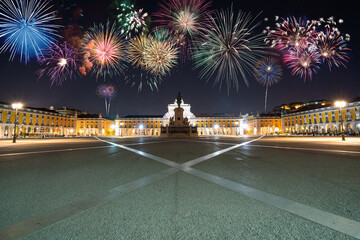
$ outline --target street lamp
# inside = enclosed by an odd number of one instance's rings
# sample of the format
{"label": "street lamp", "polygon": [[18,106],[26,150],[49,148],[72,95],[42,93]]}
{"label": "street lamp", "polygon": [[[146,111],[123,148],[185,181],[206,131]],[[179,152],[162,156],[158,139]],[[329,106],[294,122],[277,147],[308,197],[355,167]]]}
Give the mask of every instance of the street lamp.
{"label": "street lamp", "polygon": [[344,127],[343,123],[343,119],[342,108],[344,108],[346,106],[346,102],[344,101],[336,101],[335,104],[336,107],[339,107],[340,111],[340,115],[341,127],[342,137],[342,141],[345,141]]}
{"label": "street lamp", "polygon": [[138,135],[141,135],[143,128],[144,130],[144,125],[142,124],[139,125],[139,130],[140,134]]}
{"label": "street lamp", "polygon": [[120,130],[121,138],[123,135],[123,127],[124,123],[122,121],[120,124]]}
{"label": "street lamp", "polygon": [[215,131],[216,129],[215,134],[218,134],[219,125],[218,124],[214,124],[213,128],[214,128]]}
{"label": "street lamp", "polygon": [[22,108],[24,106],[20,103],[13,103],[12,106],[13,109],[15,109],[15,119],[14,132],[13,139],[13,143],[16,143],[16,135],[17,119],[17,114],[18,110]]}

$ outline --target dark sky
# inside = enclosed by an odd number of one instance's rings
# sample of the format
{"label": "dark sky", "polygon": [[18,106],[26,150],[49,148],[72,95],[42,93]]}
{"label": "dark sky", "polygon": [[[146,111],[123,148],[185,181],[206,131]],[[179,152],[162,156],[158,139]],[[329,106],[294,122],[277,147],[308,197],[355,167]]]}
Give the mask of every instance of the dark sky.
{"label": "dark sky", "polygon": [[[233,1],[234,10],[250,11],[255,15],[262,11],[259,21],[266,17],[273,19],[275,15],[284,16],[294,15],[298,17],[305,16],[310,19],[326,18],[332,16],[336,19],[343,18],[344,22],[340,27],[341,32],[351,34],[350,48],[352,49],[350,62],[347,68],[335,69],[330,72],[324,68],[310,81],[305,82],[297,76],[291,76],[289,69],[284,69],[284,73],[280,83],[269,88],[268,109],[281,104],[298,101],[308,101],[318,99],[327,99],[332,100],[340,98],[350,99],[360,95],[359,35],[358,31],[359,25],[358,9],[355,5],[356,1],[339,1],[335,4],[323,1],[262,1],[253,0],[249,1]],[[258,84],[254,79],[250,78],[250,86],[248,87],[241,81],[239,91],[231,90],[228,95],[225,85],[219,92],[219,85],[213,86],[211,78],[206,85],[206,81],[198,77],[198,72],[193,71],[191,62],[179,65],[161,85],[158,92],[151,92],[148,88],[139,93],[137,89],[124,84],[124,76],[119,76],[109,80],[117,86],[118,90],[117,97],[112,101],[111,114],[125,115],[130,114],[164,114],[168,103],[173,103],[180,90],[185,101],[191,104],[193,113],[242,113],[263,111],[265,89]],[[45,79],[38,80],[34,72],[39,68],[35,62],[27,65],[18,63],[16,59],[9,63],[7,53],[3,53],[0,57],[0,101],[7,102],[22,101],[25,105],[36,107],[62,106],[73,107],[96,113],[105,112],[104,101],[96,95],[96,88],[103,80],[96,81],[95,76],[79,77],[75,80],[67,81],[61,86],[50,87],[50,83]],[[108,6],[111,1],[87,1],[73,1],[84,10],[83,26],[87,27],[95,22],[105,22],[108,17]],[[158,10],[157,1],[139,0],[135,4],[151,14]],[[226,8],[231,6],[232,1],[226,0],[216,0],[212,2],[212,9]],[[257,30],[262,31],[266,24]]]}

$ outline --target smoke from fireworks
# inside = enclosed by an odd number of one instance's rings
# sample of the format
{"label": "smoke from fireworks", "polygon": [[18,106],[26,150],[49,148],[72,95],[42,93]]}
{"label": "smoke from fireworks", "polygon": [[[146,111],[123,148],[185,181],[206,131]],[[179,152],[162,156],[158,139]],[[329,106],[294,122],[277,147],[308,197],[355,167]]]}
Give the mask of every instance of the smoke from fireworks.
{"label": "smoke from fireworks", "polygon": [[279,63],[275,58],[271,57],[266,57],[266,58],[259,60],[256,65],[254,71],[256,79],[260,84],[266,87],[265,96],[265,110],[266,112],[267,101],[268,91],[268,87],[274,84],[278,83],[282,75],[282,69]]}
{"label": "smoke from fireworks", "polygon": [[86,75],[86,71],[84,72],[87,63],[90,62],[95,66],[92,71],[96,72],[96,77],[103,76],[105,80],[107,75],[112,76],[118,75],[123,72],[123,68],[126,66],[124,62],[126,55],[125,43],[120,32],[116,28],[115,23],[111,25],[108,21],[106,25],[101,24],[92,26],[85,34],[83,50],[84,52],[84,66],[80,70],[83,75]]}
{"label": "smoke from fireworks", "polygon": [[158,19],[154,21],[159,23],[160,27],[169,29],[172,32],[180,47],[182,55],[187,55],[187,51],[189,51],[191,47],[190,44],[192,40],[200,34],[204,32],[210,25],[210,21],[208,17],[211,12],[209,9],[211,3],[204,0],[172,0],[168,1],[164,1],[160,6],[160,11],[154,14]]}
{"label": "smoke from fireworks", "polygon": [[70,80],[76,75],[79,63],[80,63],[79,58],[77,51],[68,44],[69,43],[64,42],[64,43],[58,45],[54,45],[43,54],[45,55],[38,60],[40,64],[41,68],[38,72],[39,78],[46,76],[50,79],[51,85],[55,84],[60,85],[65,81],[69,79]]}
{"label": "smoke from fireworks", "polygon": [[10,53],[10,60],[14,59],[15,55],[19,55],[20,61],[26,64],[30,61],[31,58],[39,58],[42,54],[43,49],[45,49],[55,42],[59,26],[52,23],[56,18],[55,11],[51,11],[51,7],[46,0],[25,0],[21,1],[15,0],[2,0],[0,3],[0,39],[4,42],[0,49],[0,53],[7,51]]}
{"label": "smoke from fireworks", "polygon": [[112,84],[101,84],[97,87],[97,91],[96,91],[98,96],[104,98],[105,102],[105,106],[106,114],[109,115],[110,109],[111,101],[116,95],[116,87]]}
{"label": "smoke from fireworks", "polygon": [[195,64],[195,68],[200,68],[200,78],[209,78],[215,74],[216,76],[214,84],[220,83],[220,89],[224,80],[227,86],[228,91],[233,85],[237,91],[239,87],[238,77],[241,76],[247,85],[248,83],[246,75],[253,73],[253,68],[259,58],[266,53],[264,42],[264,35],[255,33],[254,30],[260,23],[254,23],[255,19],[251,17],[249,13],[239,12],[235,18],[232,8],[225,10],[220,10],[212,19],[212,27],[207,29],[205,35],[197,41],[197,49],[194,54]]}

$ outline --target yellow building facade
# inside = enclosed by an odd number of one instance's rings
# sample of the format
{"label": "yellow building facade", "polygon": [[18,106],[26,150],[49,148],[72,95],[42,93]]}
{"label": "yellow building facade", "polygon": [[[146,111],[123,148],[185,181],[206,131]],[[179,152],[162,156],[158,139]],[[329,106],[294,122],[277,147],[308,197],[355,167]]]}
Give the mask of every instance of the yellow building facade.
{"label": "yellow building facade", "polygon": [[62,115],[53,110],[38,108],[24,107],[18,110],[16,115],[16,111],[12,108],[10,104],[0,103],[0,138],[12,138],[14,133],[15,119],[17,120],[16,134],[20,137],[26,138],[29,137],[40,137],[63,136],[70,136],[75,135],[75,128],[76,120],[74,117],[66,115]]}
{"label": "yellow building facade", "polygon": [[244,124],[243,126],[244,130],[244,134],[255,135],[260,135],[277,134],[282,132],[282,124],[281,117],[279,116],[271,116],[253,115],[249,116],[245,115],[243,119]]}
{"label": "yellow building facade", "polygon": [[341,119],[342,117],[345,132],[351,134],[355,133],[359,133],[360,129],[360,102],[353,102],[348,104],[340,111],[340,109],[334,106],[332,106],[287,114],[283,114],[282,118],[283,132],[286,133],[300,133],[307,134],[311,133],[316,134],[336,134],[341,132]]}
{"label": "yellow building facade", "polygon": [[105,118],[100,114],[83,114],[85,115],[80,115],[75,117],[76,119],[76,136],[81,136],[85,137],[92,136],[108,136],[115,135],[115,124],[114,126],[115,121]]}

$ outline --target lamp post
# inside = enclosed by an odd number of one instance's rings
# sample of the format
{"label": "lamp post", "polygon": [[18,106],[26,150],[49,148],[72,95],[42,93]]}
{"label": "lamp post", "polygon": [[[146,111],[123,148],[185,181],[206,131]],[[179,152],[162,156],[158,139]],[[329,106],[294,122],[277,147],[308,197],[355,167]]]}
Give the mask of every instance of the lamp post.
{"label": "lamp post", "polygon": [[17,114],[19,109],[21,109],[23,105],[20,103],[14,103],[13,105],[12,103],[12,108],[15,109],[15,117],[14,132],[13,139],[13,143],[16,143],[16,136],[17,120]]}
{"label": "lamp post", "polygon": [[121,138],[123,135],[123,127],[124,123],[122,121],[120,124],[120,130]]}
{"label": "lamp post", "polygon": [[346,106],[346,102],[344,101],[336,101],[335,104],[336,107],[339,107],[340,111],[340,115],[341,127],[342,137],[342,141],[345,141],[344,127],[343,123],[343,119],[342,108]]}
{"label": "lamp post", "polygon": [[142,124],[140,124],[139,127],[139,133],[140,137],[143,129],[144,129],[144,125]]}
{"label": "lamp post", "polygon": [[218,135],[219,125],[215,123],[213,127],[215,131],[214,130],[215,134],[213,135]]}

